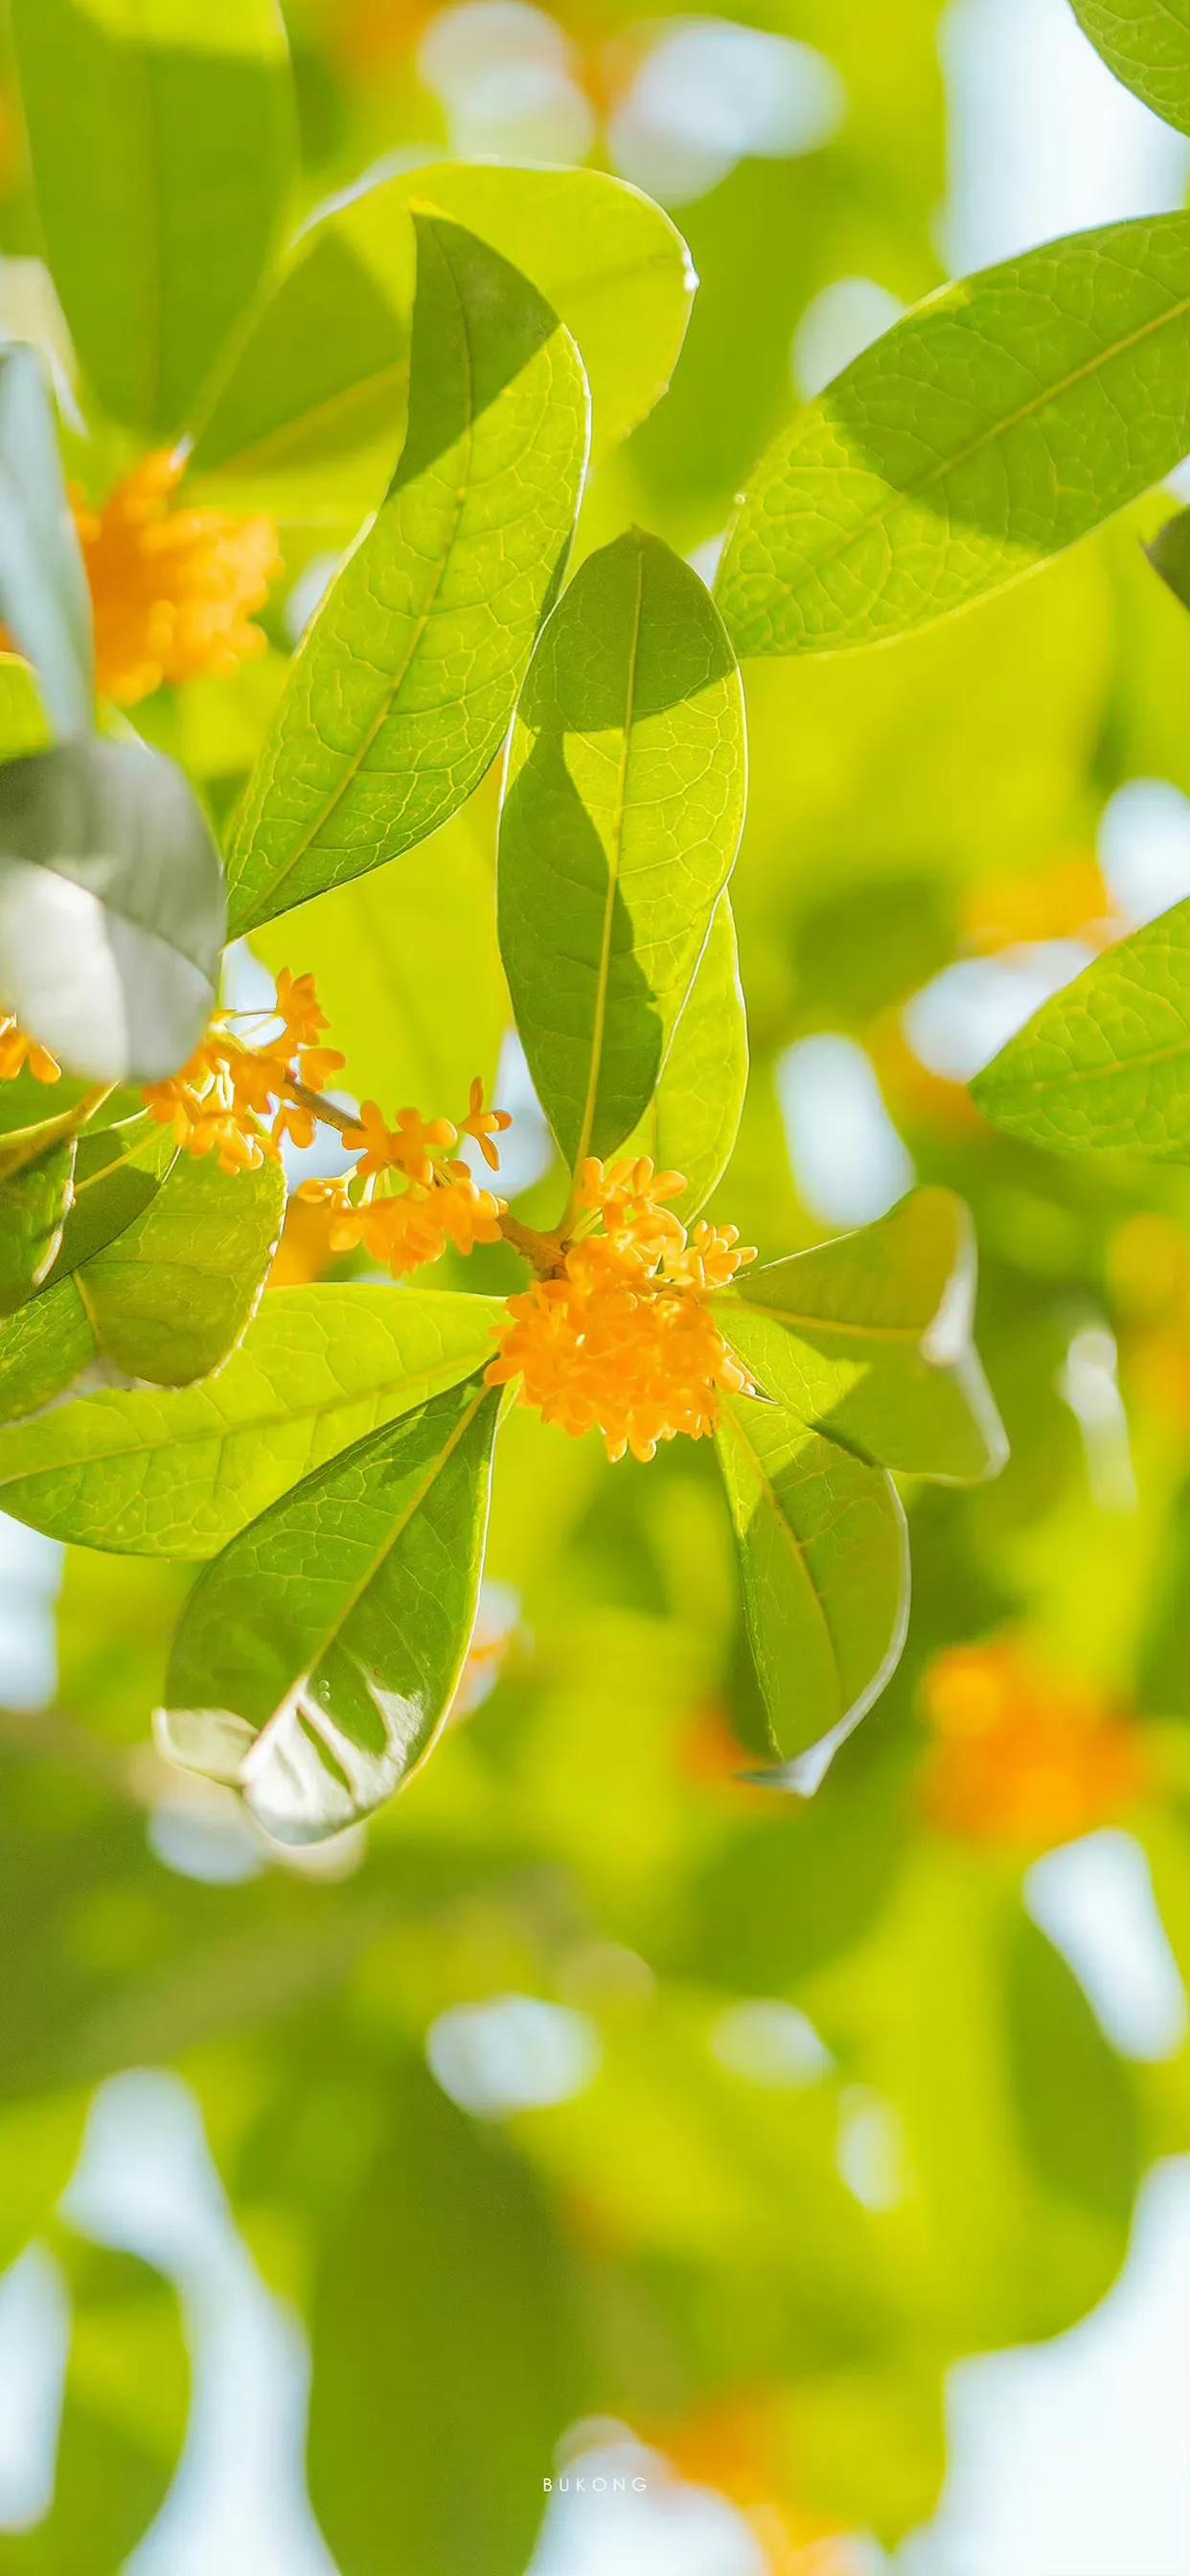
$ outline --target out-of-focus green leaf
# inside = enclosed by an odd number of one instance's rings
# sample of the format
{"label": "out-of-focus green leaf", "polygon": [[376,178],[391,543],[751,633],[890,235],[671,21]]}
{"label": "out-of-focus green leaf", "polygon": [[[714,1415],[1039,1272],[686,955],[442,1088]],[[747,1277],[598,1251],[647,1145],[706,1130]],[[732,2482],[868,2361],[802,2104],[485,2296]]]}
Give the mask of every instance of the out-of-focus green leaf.
{"label": "out-of-focus green leaf", "polygon": [[1058,1153],[1128,1149],[1178,1162],[1190,1158],[1190,903],[1180,903],[1096,959],[1072,984],[1048,1000],[971,1086],[978,1105],[998,1127]]}
{"label": "out-of-focus green leaf", "polygon": [[0,761],[4,762],[47,749],[51,738],[46,712],[31,665],[22,656],[0,651]]}
{"label": "out-of-focus green leaf", "polygon": [[1190,607],[1190,510],[1182,510],[1166,522],[1144,549],[1149,560],[1163,582],[1184,607]]}
{"label": "out-of-focus green leaf", "polygon": [[[169,1388],[184,1387],[214,1370],[239,1341],[256,1303],[279,1236],[284,1210],[284,1177],[278,1164],[267,1160],[260,1170],[226,1175],[215,1164],[181,1156],[144,1210],[102,1249],[17,1312],[0,1334],[0,1418],[9,1420],[53,1400],[86,1366],[99,1361],[122,1376]],[[108,1543],[99,1528],[95,1543]]]}
{"label": "out-of-focus green leaf", "polygon": [[405,856],[399,869],[374,874],[317,899],[316,905],[254,934],[252,947],[274,971],[293,961],[316,960],[318,989],[335,1044],[347,1055],[341,1084],[357,1099],[376,1098],[388,1111],[412,1101],[427,1114],[461,1114],[472,1077],[481,1074],[490,1088],[510,1012],[497,948],[490,832],[481,834],[470,808]]}
{"label": "out-of-focus green leaf", "polygon": [[375,2165],[326,2238],[314,2287],[310,2482],[315,2511],[338,2562],[358,2576],[442,2576],[447,2569],[520,2576],[533,2552],[557,2442],[587,2396],[580,2323],[565,2250],[541,2186],[507,2141],[456,2111],[421,2070],[411,2067],[392,2082],[388,2125]]}
{"label": "out-of-focus green leaf", "polygon": [[975,1240],[967,1208],[949,1191],[931,1188],[912,1192],[877,1223],[782,1261],[744,1270],[716,1302],[721,1327],[761,1388],[815,1427],[888,1469],[961,1482],[979,1481],[1002,1466],[1006,1453],[1004,1435],[971,1339],[975,1289]]}
{"label": "out-of-focus green leaf", "polygon": [[596,459],[626,435],[663,393],[680,350],[695,283],[686,248],[668,217],[636,190],[600,171],[433,164],[390,176],[323,214],[299,237],[288,268],[236,354],[196,439],[191,474],[241,486],[249,496],[300,517],[305,495],[320,513],[382,486],[398,446],[405,410],[414,286],[413,204],[432,208],[476,234],[529,279],[576,340],[590,382]]}
{"label": "out-of-focus green leaf", "polygon": [[188,1601],[171,1655],[160,1725],[164,1747],[181,1763],[239,1787],[254,1816],[277,1840],[299,1844],[321,1841],[391,1798],[430,1748],[456,1690],[474,1622],[486,1527],[498,1394],[473,1377],[436,1395],[315,1473],[249,1525],[202,1573]]}
{"label": "out-of-focus green leaf", "polygon": [[225,927],[225,893],[219,855],[194,794],[174,764],[136,744],[88,739],[0,765],[0,996],[25,1028],[75,1072],[98,1082],[155,1081],[174,1073],[194,1051],[212,1010]]}
{"label": "out-of-focus green leaf", "polygon": [[43,2232],[76,2164],[88,2101],[84,2093],[51,2093],[39,2102],[6,2103],[0,2111],[0,2262],[6,2270],[28,2241]]}
{"label": "out-of-focus green leaf", "polygon": [[240,932],[395,857],[449,818],[478,783],[500,747],[540,621],[562,573],[587,461],[589,405],[578,352],[534,287],[472,235],[437,217],[417,213],[418,285],[413,324],[409,421],[404,449],[386,501],[339,575],[300,647],[233,829],[229,858],[231,925]]}
{"label": "out-of-focus green leaf", "polygon": [[[83,732],[93,719],[94,657],[88,588],[61,467],[55,415],[39,355],[30,347],[16,346],[0,351],[0,624],[37,671],[46,708],[59,733]],[[31,751],[42,747],[37,736],[13,743],[12,750]]]}
{"label": "out-of-focus green leaf", "polygon": [[1036,249],[936,294],[867,350],[775,441],[753,475],[721,565],[716,594],[738,653],[761,655],[827,651],[882,642],[965,607],[1027,573],[1098,525],[1169,472],[1190,446],[1190,298],[1186,290],[1190,216],[1172,214],[1101,228]]}
{"label": "out-of-focus green leaf", "polygon": [[16,2576],[62,2576],[65,2569],[86,2567],[95,2576],[117,2576],[164,2503],[181,2455],[188,2412],[189,2371],[176,2290],[161,2274],[132,2253],[92,2244],[59,2229],[54,2244],[65,2260],[72,2305],[72,2329],[50,2511],[40,2524],[5,2539],[5,2555]]}
{"label": "out-of-focus green leaf", "polygon": [[[491,1354],[504,1308],[498,1299],[371,1286],[329,1284],[271,1290],[227,1363],[210,1382],[172,1393],[106,1391],[77,1400],[45,1422],[9,1429],[0,1440],[0,1505],[48,1532],[114,1550],[198,1559],[214,1555],[291,1486],[373,1431],[468,1375]],[[5,1336],[0,1336],[0,1403],[4,1393]],[[52,1291],[23,1322],[57,1302]]]}
{"label": "out-of-focus green leaf", "polygon": [[1185,0],[1071,0],[1076,18],[1113,73],[1158,115],[1184,133],[1190,132],[1190,8]]}
{"label": "out-of-focus green leaf", "polygon": [[738,670],[717,613],[696,574],[657,539],[635,529],[584,563],[543,631],[518,705],[502,809],[498,879],[501,946],[520,1035],[540,1099],[568,1162],[576,1169],[588,1152],[604,1156],[622,1144],[651,1100],[737,847],[743,816],[745,761],[743,702]]}
{"label": "out-of-focus green leaf", "polygon": [[151,435],[177,432],[239,312],[259,283],[284,204],[291,164],[292,116],[284,26],[276,0],[14,0],[13,20],[37,197],[54,278],[77,348],[103,404],[113,417]]}
{"label": "out-of-focus green leaf", "polygon": [[677,1211],[688,1226],[712,1194],[727,1167],[736,1140],[748,1078],[748,1027],[729,892],[724,888],[713,914],[706,944],[679,1019],[654,1097],[629,1145],[651,1156],[658,1169],[679,1170],[688,1182]]}
{"label": "out-of-focus green leaf", "polygon": [[50,1121],[46,1146],[20,1158],[13,1138],[6,1139],[0,1154],[0,1317],[12,1313],[43,1282],[59,1250],[72,1193],[76,1150],[73,1134],[61,1139]]}
{"label": "out-of-focus green leaf", "polygon": [[780,1403],[728,1394],[723,1400],[717,1443],[739,1550],[744,1607],[774,1746],[787,1763],[790,1785],[807,1791],[816,1787],[836,1746],[860,1720],[895,1668],[904,1640],[909,1596],[909,1556],[904,1514],[890,1478],[810,1428]]}

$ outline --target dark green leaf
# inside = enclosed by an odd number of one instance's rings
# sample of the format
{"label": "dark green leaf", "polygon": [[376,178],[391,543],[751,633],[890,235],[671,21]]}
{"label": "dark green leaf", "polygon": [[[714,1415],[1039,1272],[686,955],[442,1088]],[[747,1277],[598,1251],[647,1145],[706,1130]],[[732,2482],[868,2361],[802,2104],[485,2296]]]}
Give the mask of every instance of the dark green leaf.
{"label": "dark green leaf", "polygon": [[[212,1380],[172,1394],[106,1391],[76,1401],[47,1420],[8,1430],[0,1440],[0,1507],[55,1535],[104,1548],[195,1559],[214,1555],[291,1486],[366,1435],[466,1376],[490,1355],[504,1306],[494,1299],[383,1287],[330,1284],[270,1291],[235,1352]],[[55,1289],[24,1316],[23,1368],[35,1379],[49,1334],[44,1318],[59,1302]],[[0,1339],[0,1413],[15,1373],[12,1326]],[[63,1332],[75,1310],[67,1301]]]}
{"label": "dark green leaf", "polygon": [[381,2152],[328,2235],[315,2283],[312,2327],[313,2379],[309,2461],[312,2501],[337,2562],[356,2576],[521,2576],[533,2552],[556,2445],[586,2396],[579,2318],[565,2243],[557,2234],[547,2199],[525,2161],[506,2140],[468,2119],[440,2094],[424,2071],[411,2066],[394,2080]]}
{"label": "dark green leaf", "polygon": [[14,0],[13,19],[37,197],[55,283],[78,350],[108,412],[149,435],[176,432],[266,265],[288,187],[292,145],[292,115],[283,21],[276,0]]}
{"label": "dark green leaf", "polygon": [[543,631],[520,700],[510,752],[500,832],[499,899],[501,944],[519,1031],[538,1093],[566,1159],[576,1168],[588,1153],[605,1155],[621,1145],[652,1100],[723,887],[734,861],[743,816],[745,761],[743,702],[739,674],[717,613],[698,577],[659,540],[634,530],[585,562]]}
{"label": "dark green leaf", "polygon": [[487,1521],[492,1449],[500,1396],[473,1377],[437,1395],[321,1469],[249,1525],[201,1575],[187,1603],[171,1657],[160,1721],[163,1744],[178,1761],[240,1787],[255,1818],[279,1840],[301,1844],[323,1840],[392,1797],[431,1747],[457,1688],[474,1621]]}
{"label": "dark green leaf", "polygon": [[898,323],[839,376],[771,446],[752,478],[721,564],[717,595],[736,648],[743,656],[817,652],[880,643],[956,611],[1014,581],[1097,526],[1167,474],[1190,447],[1190,217],[1179,213],[1114,225],[1047,245],[942,291]]}
{"label": "dark green leaf", "polygon": [[234,481],[247,498],[300,515],[306,497],[320,513],[383,488],[400,440],[407,393],[415,266],[410,204],[431,207],[474,232],[530,280],[578,344],[591,387],[595,457],[617,444],[663,393],[681,346],[695,281],[683,241],[665,214],[637,191],[600,171],[432,164],[382,179],[321,216],[299,237],[289,266],[238,352],[196,437],[192,475]]}
{"label": "dark green leaf", "polygon": [[1078,21],[1114,74],[1158,115],[1184,133],[1190,132],[1190,7],[1187,0],[1071,0]]}
{"label": "dark green leaf", "polygon": [[98,1082],[155,1081],[175,1072],[194,1051],[212,1010],[225,925],[225,895],[219,856],[204,817],[183,775],[167,760],[138,745],[91,740],[68,744],[0,766],[0,996],[25,1028],[74,1071]]}
{"label": "dark green leaf", "polygon": [[806,1792],[816,1787],[834,1751],[883,1689],[903,1647],[909,1600],[909,1558],[904,1514],[890,1478],[804,1424],[782,1404],[756,1398],[726,1396],[717,1441],[739,1551],[745,1612],[775,1749],[787,1760],[789,1784]]}
{"label": "dark green leaf", "polygon": [[541,617],[561,575],[582,485],[588,438],[588,398],[577,350],[534,288],[494,252],[452,223],[417,213],[418,287],[413,326],[409,423],[404,450],[387,499],[334,583],[298,653],[234,826],[229,856],[232,927],[240,932],[397,856],[445,821],[479,783],[503,740]]}
{"label": "dark green leaf", "polygon": [[975,1285],[975,1241],[969,1217],[961,1201],[941,1188],[912,1192],[879,1222],[802,1254],[745,1271],[716,1301],[722,1329],[764,1391],[830,1437],[893,1470],[959,1482],[977,1481],[998,1470],[1006,1454],[1003,1432],[971,1340]]}
{"label": "dark green leaf", "polygon": [[1048,1000],[971,1087],[984,1114],[1008,1132],[1057,1152],[1129,1149],[1177,1162],[1190,1156],[1190,905],[1183,902],[1104,953],[1068,987]]}
{"label": "dark green leaf", "polygon": [[[94,661],[89,592],[60,462],[56,420],[39,355],[30,347],[0,349],[0,624],[38,672],[44,704],[59,734],[84,732],[93,719]],[[36,735],[12,744],[13,751],[41,748]]]}

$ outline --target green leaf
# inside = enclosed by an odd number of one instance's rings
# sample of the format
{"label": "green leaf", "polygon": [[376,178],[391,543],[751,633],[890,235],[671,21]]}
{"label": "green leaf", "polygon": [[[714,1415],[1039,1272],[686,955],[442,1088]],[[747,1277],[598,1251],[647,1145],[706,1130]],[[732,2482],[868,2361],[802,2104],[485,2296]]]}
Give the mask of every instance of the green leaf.
{"label": "green leaf", "polygon": [[806,1793],[816,1788],[834,1752],[882,1690],[901,1654],[909,1608],[909,1556],[904,1514],[890,1478],[803,1423],[781,1403],[730,1395],[723,1399],[717,1444],[738,1545],[746,1619],[775,1749],[786,1760],[788,1785]]}
{"label": "green leaf", "polygon": [[824,1434],[890,1470],[956,1482],[978,1481],[998,1471],[1007,1455],[1003,1431],[971,1340],[976,1274],[975,1238],[966,1207],[947,1189],[927,1188],[913,1191],[879,1221],[809,1251],[744,1272],[714,1300],[721,1328],[761,1389]]}
{"label": "green leaf", "polygon": [[370,500],[386,480],[401,432],[407,393],[414,284],[413,200],[440,211],[478,236],[530,280],[576,341],[590,382],[596,460],[622,439],[664,392],[681,348],[695,282],[686,247],[668,217],[632,187],[599,171],[433,164],[384,179],[319,216],[298,239],[288,268],[241,344],[197,433],[191,468],[192,482],[236,483],[238,499],[294,513],[340,508],[357,492]]}
{"label": "green leaf", "polygon": [[[255,1307],[278,1240],[284,1211],[285,1179],[279,1164],[268,1160],[259,1171],[225,1174],[214,1164],[181,1155],[149,1203],[106,1246],[16,1314],[0,1337],[0,1419],[10,1420],[52,1400],[87,1366],[99,1360],[120,1375],[161,1387],[180,1388],[210,1374],[237,1344]],[[29,1427],[35,1443],[47,1426]]]}
{"label": "green leaf", "polygon": [[60,1137],[57,1122],[48,1122],[48,1141],[42,1150],[23,1158],[13,1152],[19,1140],[8,1136],[0,1153],[0,1317],[12,1313],[45,1280],[59,1250],[72,1193],[76,1152],[74,1135]]}
{"label": "green leaf", "polygon": [[6,763],[24,755],[49,749],[51,740],[50,727],[35,675],[28,661],[14,653],[0,652],[0,762]]}
{"label": "green leaf", "polygon": [[492,1448],[500,1399],[479,1377],[443,1391],[321,1469],[250,1524],[201,1575],[186,1605],[171,1657],[160,1724],[164,1748],[183,1764],[239,1786],[255,1818],[278,1840],[299,1844],[320,1841],[387,1801],[429,1750],[454,1696],[473,1628],[488,1512]]}
{"label": "green leaf", "polygon": [[192,791],[173,763],[137,744],[90,740],[70,743],[0,766],[0,996],[27,1030],[79,1074],[98,1082],[155,1081],[176,1072],[197,1046],[213,1007],[225,927],[224,885],[218,852]]}
{"label": "green leaf", "polygon": [[1187,0],[1072,0],[1075,16],[1115,76],[1161,118],[1184,133],[1190,133],[1190,7]]}
{"label": "green leaf", "polygon": [[986,1115],[1005,1131],[1056,1152],[1132,1150],[1171,1161],[1190,1160],[1190,902],[1183,902],[1108,950],[1062,991],[1050,998],[972,1085],[973,1096]]}
{"label": "green leaf", "polygon": [[963,608],[1024,575],[1100,524],[1168,473],[1190,448],[1190,217],[1180,213],[1118,224],[1055,242],[956,284],[927,300],[865,352],[777,438],[757,467],[730,535],[717,583],[720,604],[738,653],[764,655],[827,651],[884,642]]}
{"label": "green leaf", "polygon": [[566,1160],[575,1168],[589,1152],[604,1156],[623,1142],[651,1101],[739,842],[746,784],[742,683],[720,619],[696,574],[659,540],[635,529],[584,563],[543,631],[517,709],[502,812],[498,879],[501,946],[519,1031],[536,1087]]}
{"label": "green leaf", "polygon": [[492,1084],[509,1012],[497,946],[490,832],[481,834],[471,807],[405,856],[399,869],[374,874],[317,899],[316,904],[254,934],[251,946],[275,974],[283,964],[316,959],[318,990],[335,1042],[347,1056],[341,1086],[355,1099],[375,1098],[388,1109],[416,1101],[428,1114],[461,1111],[476,1073]]}
{"label": "green leaf", "polygon": [[311,2329],[313,2368],[309,2461],[312,2502],[337,2562],[354,2576],[521,2576],[532,2555],[544,2508],[542,2485],[562,2434],[590,2399],[580,2290],[570,2246],[528,2161],[509,2140],[459,2111],[416,2063],[391,2070],[378,2151],[360,2183],[333,2213],[315,2276]]}
{"label": "green leaf", "polygon": [[1182,510],[1166,522],[1153,540],[1146,545],[1144,550],[1158,575],[1184,607],[1190,607],[1190,510]]}
{"label": "green leaf", "polygon": [[[491,1355],[504,1309],[499,1299],[370,1286],[329,1284],[269,1291],[240,1344],[213,1379],[176,1393],[106,1391],[81,1398],[38,1423],[15,1426],[0,1434],[0,1507],[50,1533],[116,1551],[196,1559],[212,1556],[288,1489],[346,1448],[470,1374]],[[30,1328],[25,1366],[33,1371],[47,1336],[43,1319],[58,1295],[52,1291],[18,1320]],[[0,1338],[0,1405],[2,1409],[11,1326]]]}
{"label": "green leaf", "polygon": [[[0,624],[38,672],[44,704],[59,733],[85,732],[93,719],[94,657],[89,592],[62,472],[55,413],[39,355],[31,348],[17,345],[0,351]],[[13,750],[41,749],[40,729],[27,733],[28,718],[19,723]]]}
{"label": "green leaf", "polygon": [[678,1022],[653,1100],[629,1143],[629,1150],[650,1154],[656,1167],[680,1171],[688,1184],[676,1209],[687,1226],[698,1215],[726,1170],[736,1140],[748,1079],[748,1028],[729,891],[725,888],[715,907],[706,943]]}
{"label": "green leaf", "polygon": [[336,580],[300,647],[234,825],[229,856],[231,926],[240,932],[394,858],[448,819],[483,777],[504,737],[540,620],[561,575],[582,485],[588,438],[587,390],[575,347],[535,290],[493,252],[453,224],[415,213],[418,253],[408,434],[388,497]]}
{"label": "green leaf", "polygon": [[292,111],[283,21],[276,0],[14,0],[13,21],[37,198],[56,286],[76,345],[104,406],[114,418],[150,435],[176,433],[267,263],[288,187],[292,149]]}
{"label": "green leaf", "polygon": [[106,1248],[148,1208],[177,1159],[178,1149],[172,1132],[143,1112],[104,1128],[86,1127],[78,1138],[73,1197],[66,1219],[61,1248],[53,1267],[53,1285]]}
{"label": "green leaf", "polygon": [[132,2253],[89,2242],[58,2228],[53,2247],[65,2257],[72,2309],[72,2328],[50,2510],[35,2527],[5,2536],[5,2561],[13,2576],[59,2576],[67,2568],[86,2566],[96,2576],[117,2576],[163,2506],[180,2459],[188,2414],[189,2372],[177,2292],[173,2282]]}

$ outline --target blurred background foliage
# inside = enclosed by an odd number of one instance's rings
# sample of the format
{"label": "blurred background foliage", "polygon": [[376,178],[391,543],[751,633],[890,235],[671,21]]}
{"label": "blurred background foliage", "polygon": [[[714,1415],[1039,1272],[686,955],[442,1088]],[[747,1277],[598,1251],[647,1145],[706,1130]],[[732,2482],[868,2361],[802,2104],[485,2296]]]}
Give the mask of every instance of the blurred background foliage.
{"label": "blurred background foliage", "polygon": [[[752,802],[734,886],[754,1067],[739,1149],[716,1202],[768,1256],[877,1215],[917,1176],[965,1195],[981,1242],[980,1342],[1013,1448],[1003,1477],[977,1493],[908,1493],[916,1579],[910,1645],[893,1686],[807,1806],[750,1782],[760,1734],[720,1502],[700,1451],[616,1469],[519,1414],[502,1444],[481,1626],[451,1733],[408,1797],[323,1856],[278,1855],[221,1792],[167,1770],[146,1742],[184,1572],[55,1549],[9,1527],[0,1566],[0,2243],[2,2567],[56,2576],[247,2567],[273,2576],[588,2576],[681,2566],[684,2576],[850,2576],[894,2562],[942,2576],[1011,2576],[975,2518],[929,2532],[945,2484],[947,2373],[966,2357],[1062,2335],[1111,2292],[1156,2168],[1190,2150],[1184,1978],[1190,1971],[1190,1183],[1177,1168],[1048,1160],[985,1126],[964,1084],[1035,1002],[1111,938],[1190,889],[1190,626],[1142,556],[1159,500],[970,616],[879,652],[750,669]],[[285,0],[300,103],[303,212],[372,171],[473,154],[592,162],[638,181],[675,213],[702,282],[670,395],[592,481],[582,551],[638,518],[708,568],[742,474],[792,406],[955,265],[1121,207],[1086,171],[1114,113],[1110,81],[1062,12],[915,0],[745,0],[712,18],[584,0],[550,11],[522,0]],[[262,960],[314,966],[354,1090],[440,1103],[481,1068],[519,1117],[526,1210],[550,1187],[508,1031],[491,918],[491,791],[393,871],[325,898],[259,939]],[[325,560],[325,539],[295,524],[262,664],[150,700],[137,719],[228,807]],[[1001,152],[1032,86],[1029,27],[1093,102],[1071,204],[966,184],[986,108]],[[10,67],[0,90],[0,321],[68,356],[39,256]],[[1182,200],[1184,151],[1123,101],[1120,150],[1139,206]],[[1159,2533],[1128,2559],[1037,2558],[1038,2576],[1168,2576]],[[329,1259],[312,1212],[298,1210],[276,1277],[321,1276]],[[84,460],[99,488],[126,461],[114,430]],[[228,2484],[240,2415],[259,2449]],[[1002,48],[1004,97],[977,77]]]}

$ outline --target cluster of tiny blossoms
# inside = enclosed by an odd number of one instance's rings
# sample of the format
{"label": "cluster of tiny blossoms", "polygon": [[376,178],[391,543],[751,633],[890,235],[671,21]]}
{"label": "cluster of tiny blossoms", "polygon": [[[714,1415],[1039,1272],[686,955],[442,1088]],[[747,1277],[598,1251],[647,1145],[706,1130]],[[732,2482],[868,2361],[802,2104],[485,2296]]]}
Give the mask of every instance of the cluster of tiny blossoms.
{"label": "cluster of tiny blossoms", "polygon": [[246,660],[264,653],[267,639],[253,621],[282,565],[275,528],[267,516],[237,516],[218,509],[173,506],[186,461],[182,451],[159,451],[144,457],[98,509],[74,486],[71,500],[92,598],[98,683],[101,693],[126,706],[134,705],[167,683],[178,685],[204,674],[231,674]]}
{"label": "cluster of tiny blossoms", "polygon": [[[700,1221],[688,1232],[667,1203],[687,1186],[680,1173],[656,1170],[648,1157],[584,1161],[565,1233],[541,1237],[512,1222],[505,1201],[477,1182],[457,1149],[469,1137],[493,1172],[500,1168],[496,1139],[512,1123],[507,1113],[485,1107],[481,1081],[472,1083],[467,1113],[457,1122],[403,1107],[390,1126],[372,1099],[350,1114],[320,1097],[346,1059],[322,1042],[327,1025],[311,976],[284,970],[270,1012],[217,1015],[191,1061],[177,1074],[144,1090],[145,1105],[186,1154],[214,1158],[228,1175],[257,1168],[287,1141],[308,1148],[321,1121],[336,1126],[355,1159],[349,1172],[300,1184],[298,1198],[321,1213],[332,1253],[364,1247],[373,1261],[401,1279],[439,1258],[449,1245],[463,1255],[506,1236],[529,1253],[541,1275],[510,1300],[499,1352],[486,1373],[493,1386],[520,1381],[520,1399],[572,1438],[598,1431],[611,1458],[652,1459],[661,1440],[704,1437],[716,1430],[721,1391],[755,1392],[723,1337],[708,1300],[754,1257],[733,1228]],[[57,1061],[8,1018],[0,1017],[0,1080],[26,1067],[42,1082],[58,1078]]]}
{"label": "cluster of tiny blossoms", "polygon": [[539,1409],[544,1419],[574,1437],[599,1430],[613,1462],[629,1451],[640,1461],[652,1460],[659,1443],[679,1435],[702,1438],[716,1429],[720,1390],[752,1392],[751,1383],[724,1340],[707,1300],[707,1291],[724,1286],[754,1253],[739,1245],[737,1228],[698,1223],[689,1235],[666,1203],[687,1186],[679,1173],[655,1170],[649,1157],[585,1161],[574,1200],[579,1223],[560,1255],[559,1270],[508,1301],[510,1319],[499,1355],[486,1372],[492,1384],[521,1380],[521,1401]]}
{"label": "cluster of tiny blossoms", "polygon": [[326,1209],[329,1246],[336,1251],[353,1249],[362,1243],[372,1259],[400,1278],[439,1258],[449,1244],[462,1255],[499,1239],[507,1203],[477,1184],[456,1151],[464,1135],[476,1142],[490,1169],[498,1169],[498,1152],[493,1139],[512,1123],[507,1113],[485,1108],[481,1081],[472,1083],[468,1112],[457,1124],[445,1118],[426,1120],[415,1107],[402,1108],[389,1128],[374,1100],[362,1103],[358,1124],[345,1132],[345,1143],[359,1156],[351,1176],[303,1183],[298,1196]]}
{"label": "cluster of tiny blossoms", "polygon": [[313,976],[283,969],[278,979],[275,1010],[254,1014],[219,1014],[194,1055],[178,1074],[144,1090],[144,1102],[157,1123],[170,1127],[180,1148],[197,1157],[213,1155],[226,1173],[259,1168],[266,1156],[276,1156],[286,1138],[302,1148],[314,1141],[317,1107],[292,1098],[294,1085],[318,1094],[346,1062],[342,1054],[319,1043],[328,1023],[318,1004]]}

